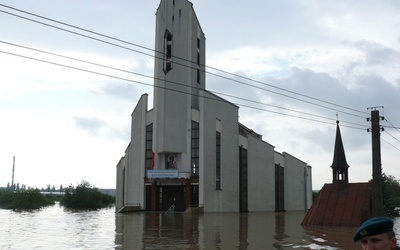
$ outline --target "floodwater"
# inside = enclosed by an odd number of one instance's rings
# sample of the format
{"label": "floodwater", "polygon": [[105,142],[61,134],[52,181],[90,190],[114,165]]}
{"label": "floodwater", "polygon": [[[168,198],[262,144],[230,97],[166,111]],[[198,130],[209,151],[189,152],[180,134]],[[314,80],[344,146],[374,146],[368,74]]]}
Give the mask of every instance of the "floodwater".
{"label": "floodwater", "polygon": [[[249,213],[245,214],[231,213],[215,213],[199,215],[186,215],[179,213],[168,215],[147,212],[120,214],[115,214],[115,207],[95,211],[73,212],[64,209],[57,203],[54,205],[36,212],[17,212],[0,209],[0,249],[135,249],[229,249],[352,249],[360,249],[359,245],[352,242],[351,238],[356,228],[303,228],[300,223],[304,216],[305,212],[267,213]],[[400,219],[395,219],[395,228],[400,230]]]}

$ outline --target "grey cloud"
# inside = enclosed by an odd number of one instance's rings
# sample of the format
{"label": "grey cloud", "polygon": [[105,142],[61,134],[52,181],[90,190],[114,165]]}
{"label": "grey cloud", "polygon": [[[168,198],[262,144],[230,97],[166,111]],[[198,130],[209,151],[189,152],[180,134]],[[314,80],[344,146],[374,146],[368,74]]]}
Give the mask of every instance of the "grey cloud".
{"label": "grey cloud", "polygon": [[312,70],[308,69],[304,69],[293,67],[291,70],[292,73],[290,77],[284,80],[286,84],[288,89],[293,89],[300,93],[306,90],[312,90],[311,93],[316,96],[326,96],[332,92],[332,91],[337,90],[344,88],[344,86],[335,78],[327,73],[323,72],[316,72]]}
{"label": "grey cloud", "polygon": [[101,119],[94,117],[81,117],[75,116],[73,118],[76,126],[89,134],[93,136],[103,136],[112,139],[116,139],[125,140],[129,139],[130,135],[129,136],[130,131],[128,127],[122,129],[118,129],[114,128],[111,126],[105,121]]}
{"label": "grey cloud", "polygon": [[76,126],[81,129],[93,135],[98,135],[102,129],[106,127],[108,125],[104,121],[94,117],[78,117],[76,116],[73,118]]}
{"label": "grey cloud", "polygon": [[[345,105],[342,100],[347,100],[348,90],[339,80],[326,73],[315,72],[309,69],[292,68],[289,77],[274,80],[279,87],[289,91],[276,91],[283,94],[282,95],[270,94],[277,104],[285,104],[292,107],[296,107],[300,110],[306,109],[307,110],[319,110],[318,113],[331,114],[332,118],[335,117],[335,111],[331,109],[336,109],[330,103],[340,104]],[[324,107],[328,107],[329,109],[323,108]]]}
{"label": "grey cloud", "polygon": [[140,90],[132,83],[127,83],[119,81],[112,81],[110,82],[106,82],[108,83],[102,85],[99,90],[95,91],[93,93],[109,96],[113,98],[119,99],[120,101],[123,100],[131,102],[136,99],[137,99],[138,96],[142,94]]}
{"label": "grey cloud", "polygon": [[358,41],[352,44],[357,48],[360,50],[365,52],[366,54],[366,64],[370,64],[374,65],[379,64],[385,64],[390,63],[395,60],[399,60],[400,54],[400,52],[373,41],[361,40],[363,41]]}
{"label": "grey cloud", "polygon": [[[400,89],[387,81],[381,76],[377,74],[365,73],[364,74],[360,73],[355,79],[356,86],[349,88],[340,80],[326,73],[315,72],[311,70],[294,68],[291,75],[287,78],[278,80],[280,86],[291,91],[320,99],[324,101],[360,110],[366,110],[366,108],[383,102],[389,105],[399,106],[400,102],[398,97],[400,96]],[[301,102],[285,98],[278,98],[282,101],[290,103],[297,103],[298,106],[302,107],[307,104]],[[307,99],[311,102],[318,102],[313,100]],[[320,105],[327,106],[326,102]]]}
{"label": "grey cloud", "polygon": [[[366,80],[365,76],[373,78],[375,80],[380,77],[379,81],[388,81],[392,84],[399,86],[398,77],[396,79],[396,74],[398,75],[398,68],[400,64],[400,52],[394,49],[373,41],[361,40],[356,42],[345,42],[344,45],[354,48],[363,53],[363,56],[348,62],[343,65],[341,70],[337,72],[341,77],[341,81],[346,82],[349,84],[363,85],[363,83],[360,79]],[[388,71],[389,75],[385,75]]]}
{"label": "grey cloud", "polygon": [[119,139],[124,141],[128,141],[130,137],[130,130],[127,126],[125,129],[119,130],[114,128],[110,128],[108,131],[107,136],[110,138],[114,138]]}
{"label": "grey cloud", "polygon": [[[260,102],[260,97],[257,93],[257,89],[250,87],[246,84],[253,84],[255,83],[250,83],[242,78],[231,75],[222,76],[233,80],[226,79],[219,77],[209,75],[207,79],[207,89],[215,93],[221,97],[230,101],[234,103],[246,103],[245,99],[246,100],[250,100],[254,102]],[[234,72],[233,74],[244,77],[248,77],[245,73],[241,72]],[[231,96],[239,97],[241,99],[229,97]],[[222,75],[219,72],[218,75]]]}
{"label": "grey cloud", "polygon": [[[397,128],[400,124],[400,116],[397,111],[400,106],[400,89],[387,81],[381,76],[377,74],[365,73],[355,77],[356,86],[350,88],[336,78],[328,74],[324,73],[315,72],[309,69],[303,69],[293,68],[291,76],[281,79],[269,79],[265,81],[285,89],[310,96],[345,107],[360,111],[359,113],[349,109],[345,109],[298,96],[296,98],[304,99],[308,101],[304,102],[276,95],[265,93],[272,97],[275,104],[282,107],[289,107],[296,110],[335,119],[338,112],[343,138],[346,143],[346,149],[356,151],[369,150],[371,138],[366,129],[370,126],[366,119],[369,115],[370,111],[367,107],[385,106],[381,113]],[[317,138],[320,140],[318,144],[325,152],[330,152],[331,148],[331,142],[329,141],[335,132],[330,133],[324,130],[319,130],[317,123],[316,126],[312,131],[296,131],[296,138],[311,142]],[[339,110],[337,111],[320,107],[319,105],[330,107]],[[331,120],[333,131],[335,123]],[[383,121],[382,125],[390,125]],[[316,103],[316,106],[306,102]],[[303,121],[296,118],[299,123]],[[299,116],[306,116],[301,114]]]}
{"label": "grey cloud", "polygon": [[[291,44],[295,41],[297,45],[302,44],[308,44],[312,41],[319,40],[321,35],[313,31],[316,25],[313,19],[313,12],[308,11],[307,6],[298,1],[262,1],[257,0],[248,5],[240,1],[213,1],[212,6],[215,11],[211,11],[208,5],[195,4],[196,13],[200,17],[203,29],[206,31],[208,48],[209,53],[218,50],[223,50],[240,47],[244,45],[249,46],[279,46]],[[213,28],[217,22],[219,27],[225,27],[217,29]],[[258,25],[254,22],[261,22]],[[251,6],[257,6],[256,8]]]}
{"label": "grey cloud", "polygon": [[362,102],[364,106],[381,106],[379,105],[388,106],[400,107],[400,88],[396,87],[385,80],[382,76],[375,74],[365,74],[357,77],[355,81],[356,81],[357,85],[362,87],[354,89],[354,92],[358,92],[360,97],[358,100]]}

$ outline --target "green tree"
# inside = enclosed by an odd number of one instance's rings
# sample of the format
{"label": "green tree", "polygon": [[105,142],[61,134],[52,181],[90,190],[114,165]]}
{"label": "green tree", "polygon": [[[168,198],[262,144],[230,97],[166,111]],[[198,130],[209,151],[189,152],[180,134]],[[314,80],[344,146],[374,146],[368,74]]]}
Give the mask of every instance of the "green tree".
{"label": "green tree", "polygon": [[314,202],[318,196],[320,190],[316,191],[317,190],[313,190],[312,193],[312,201]]}
{"label": "green tree", "polygon": [[399,216],[399,211],[398,207],[400,207],[400,184],[398,180],[396,180],[394,176],[388,175],[383,174],[383,200],[384,210],[387,216]]}
{"label": "green tree", "polygon": [[14,197],[14,192],[10,190],[0,190],[0,208],[8,208],[12,204]]}
{"label": "green tree", "polygon": [[0,192],[0,207],[8,209],[21,210],[30,210],[39,209],[45,206],[55,204],[53,202],[42,195],[38,189],[27,190],[16,192],[10,191]]}
{"label": "green tree", "polygon": [[45,206],[51,205],[55,203],[48,199],[43,195],[42,195],[38,189],[32,189],[24,191],[20,192],[16,192],[15,197],[11,208],[16,209],[28,210],[35,209],[39,209]]}
{"label": "green tree", "polygon": [[87,181],[83,181],[76,187],[71,185],[67,188],[66,188],[64,197],[61,202],[61,204],[68,208],[81,209],[96,209],[106,207],[116,202],[113,196],[104,194],[100,192],[97,188],[93,186]]}

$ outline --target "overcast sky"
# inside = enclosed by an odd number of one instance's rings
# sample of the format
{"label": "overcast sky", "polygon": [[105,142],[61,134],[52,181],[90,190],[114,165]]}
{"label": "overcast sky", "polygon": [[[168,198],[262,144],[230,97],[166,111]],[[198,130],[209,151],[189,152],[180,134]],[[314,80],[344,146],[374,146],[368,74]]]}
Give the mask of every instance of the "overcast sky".
{"label": "overcast sky", "polygon": [[[193,0],[194,8],[206,36],[207,66],[235,74],[231,75],[210,68],[206,83],[209,90],[218,93],[223,93],[222,97],[240,105],[240,122],[258,133],[279,152],[287,152],[312,166],[313,189],[320,189],[324,183],[332,183],[332,164],[336,127],[335,119],[338,114],[349,170],[350,182],[366,182],[372,177],[371,136],[366,129],[371,125],[366,120],[370,112],[367,107],[385,106],[379,112],[386,118],[380,122],[386,129],[381,135],[382,168],[384,173],[400,178],[400,1],[392,0],[318,1],[314,0],[280,1],[251,0],[247,1],[215,0]],[[2,0],[0,8],[0,126],[0,187],[11,183],[13,159],[16,155],[15,182],[33,187],[64,186],[86,180],[100,188],[115,188],[115,167],[130,141],[130,116],[141,94],[148,93],[152,102],[152,87],[155,22],[155,13],[160,1],[47,0],[33,1]],[[8,8],[14,8],[96,32],[144,47],[138,47],[74,29]],[[11,44],[23,46],[109,66],[119,70],[105,68],[22,48]],[[15,16],[8,13],[25,17],[100,39],[109,42],[104,43]],[[76,70],[3,53],[11,53],[96,72],[102,75]],[[128,73],[128,71],[146,75],[141,76]]]}

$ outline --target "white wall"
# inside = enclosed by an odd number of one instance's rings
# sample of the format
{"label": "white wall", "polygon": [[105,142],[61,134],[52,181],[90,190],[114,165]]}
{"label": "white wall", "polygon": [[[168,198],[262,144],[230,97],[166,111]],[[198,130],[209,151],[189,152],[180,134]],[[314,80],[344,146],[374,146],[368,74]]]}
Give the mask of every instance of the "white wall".
{"label": "white wall", "polygon": [[303,211],[307,209],[307,205],[306,198],[307,200],[306,179],[306,174],[307,164],[304,162],[285,152],[283,154],[285,161],[284,169],[285,181],[285,209],[288,211]]}
{"label": "white wall", "polygon": [[[121,161],[117,166],[117,191],[116,196],[118,210],[122,205],[122,201],[123,199],[125,204],[140,204],[141,209],[145,209],[145,192],[144,188],[145,164],[145,158],[144,160],[145,153],[146,119],[147,109],[148,95],[144,93],[141,97],[132,114],[131,131],[131,141],[125,153],[124,161]],[[122,180],[123,176],[122,174],[125,167],[125,182]],[[123,183],[125,183],[125,187],[121,187]],[[125,189],[125,194],[123,192]],[[125,197],[121,196],[125,195]]]}
{"label": "white wall", "polygon": [[[199,188],[203,198],[204,212],[239,212],[239,188],[238,184],[239,180],[238,137],[238,108],[229,102],[223,101],[215,101],[208,99],[211,98],[222,100],[218,97],[208,92],[203,93],[207,98],[201,98],[202,102],[200,131],[200,135],[201,139],[200,144],[202,154],[200,161],[200,174],[201,184]],[[216,190],[216,135],[216,119],[220,120],[221,132],[221,190]]]}
{"label": "white wall", "polygon": [[122,156],[116,167],[116,210],[117,211],[123,206],[123,202],[124,202],[123,198],[124,192],[123,185],[123,181],[124,175],[123,177],[123,172],[125,165],[125,160]]}
{"label": "white wall", "polygon": [[248,136],[248,208],[249,212],[254,211],[275,211],[275,177],[274,154],[274,147],[271,145],[263,141],[252,136]]}

